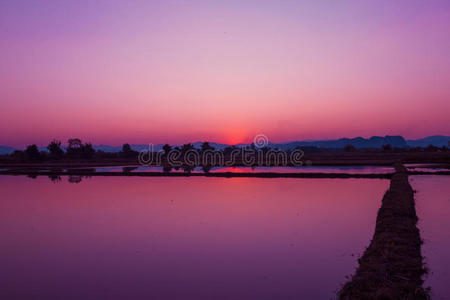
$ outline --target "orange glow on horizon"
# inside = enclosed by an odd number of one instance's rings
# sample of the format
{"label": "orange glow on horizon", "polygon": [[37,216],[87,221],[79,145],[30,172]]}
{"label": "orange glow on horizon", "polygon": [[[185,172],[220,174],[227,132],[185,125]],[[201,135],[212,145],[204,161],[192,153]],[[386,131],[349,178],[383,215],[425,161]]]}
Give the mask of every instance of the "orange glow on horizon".
{"label": "orange glow on horizon", "polygon": [[249,139],[248,136],[247,132],[246,132],[242,129],[229,129],[224,132],[225,137],[224,141],[225,143],[230,145],[234,145],[242,143],[247,143]]}

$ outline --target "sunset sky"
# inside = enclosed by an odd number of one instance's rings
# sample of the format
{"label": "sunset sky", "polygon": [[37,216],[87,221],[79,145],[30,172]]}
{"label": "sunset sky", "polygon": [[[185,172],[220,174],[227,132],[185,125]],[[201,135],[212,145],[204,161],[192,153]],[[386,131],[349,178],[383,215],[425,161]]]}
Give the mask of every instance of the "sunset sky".
{"label": "sunset sky", "polygon": [[0,8],[0,145],[21,146],[33,143],[42,145],[54,138],[65,140],[70,137],[78,137],[95,144],[150,143],[181,143],[207,140],[228,143],[250,142],[255,134],[264,133],[273,143],[295,140],[398,134],[411,138],[450,133],[450,1],[364,1],[78,1],[41,1],[1,0]]}

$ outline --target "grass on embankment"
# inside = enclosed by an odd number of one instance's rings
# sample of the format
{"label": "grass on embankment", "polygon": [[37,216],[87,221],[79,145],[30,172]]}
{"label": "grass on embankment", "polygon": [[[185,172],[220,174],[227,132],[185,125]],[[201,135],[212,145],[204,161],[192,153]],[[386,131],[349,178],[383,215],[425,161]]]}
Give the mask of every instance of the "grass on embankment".
{"label": "grass on embankment", "polygon": [[423,288],[422,276],[426,273],[421,253],[421,240],[419,231],[416,225],[418,220],[415,209],[414,192],[408,181],[407,169],[399,164],[396,168],[396,173],[392,176],[389,190],[385,194],[382,201],[382,205],[378,212],[374,236],[369,246],[359,260],[359,267],[351,280],[344,285],[339,293],[339,299],[429,299],[428,290]]}

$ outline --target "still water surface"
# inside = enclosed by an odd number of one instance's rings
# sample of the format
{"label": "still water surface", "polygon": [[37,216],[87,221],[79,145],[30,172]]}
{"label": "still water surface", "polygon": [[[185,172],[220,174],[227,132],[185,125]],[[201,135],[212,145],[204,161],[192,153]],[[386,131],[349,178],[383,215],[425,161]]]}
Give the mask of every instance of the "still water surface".
{"label": "still water surface", "polygon": [[426,278],[425,285],[431,287],[431,291],[432,299],[450,299],[450,200],[450,176],[442,176],[433,175],[429,176],[411,176],[410,180],[412,187],[418,192],[415,194],[416,204],[416,208],[419,219],[418,225],[421,232],[421,236],[424,241],[422,248],[422,254],[424,255],[426,264],[429,269],[429,274]]}
{"label": "still water surface", "polygon": [[[269,172],[286,173],[337,173],[360,174],[385,174],[394,173],[394,168],[389,166],[300,166],[298,167],[213,167],[208,171],[212,173],[216,172],[251,173],[265,173]],[[95,172],[163,172],[163,167],[135,166],[111,166],[109,167],[99,167],[95,168]],[[204,172],[203,167],[195,167],[191,172],[196,173],[200,173]],[[169,172],[184,172],[183,168],[171,168]]]}
{"label": "still water surface", "polygon": [[0,299],[255,299],[330,299],[357,267],[357,259],[369,243],[374,230],[377,211],[390,181],[377,179],[285,179],[233,178],[164,178],[96,177],[85,179],[78,183],[69,183],[66,176],[56,183],[43,176],[35,179],[19,176],[0,176],[0,236],[2,244],[0,248]]}

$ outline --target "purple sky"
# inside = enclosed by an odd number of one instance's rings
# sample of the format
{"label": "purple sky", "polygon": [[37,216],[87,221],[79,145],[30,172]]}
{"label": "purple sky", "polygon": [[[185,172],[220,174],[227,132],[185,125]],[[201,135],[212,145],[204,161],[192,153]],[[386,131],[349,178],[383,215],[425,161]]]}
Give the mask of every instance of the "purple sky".
{"label": "purple sky", "polygon": [[450,134],[450,1],[347,1],[6,1],[0,1],[0,144],[18,146],[31,143],[44,144],[53,138],[65,140],[70,137],[77,137],[100,144],[183,142],[202,140],[233,143],[250,141],[255,134],[264,133],[274,142],[293,140],[398,134],[413,138],[436,134]]}

